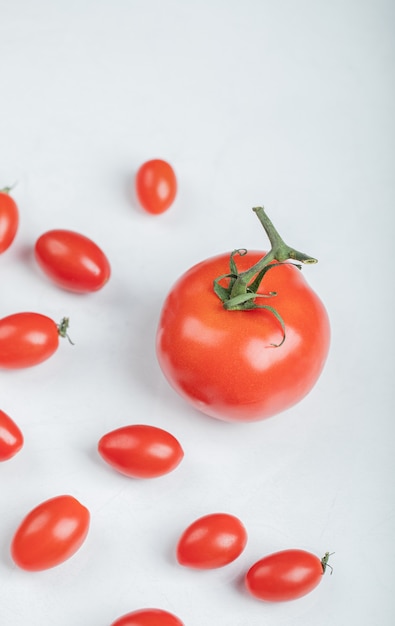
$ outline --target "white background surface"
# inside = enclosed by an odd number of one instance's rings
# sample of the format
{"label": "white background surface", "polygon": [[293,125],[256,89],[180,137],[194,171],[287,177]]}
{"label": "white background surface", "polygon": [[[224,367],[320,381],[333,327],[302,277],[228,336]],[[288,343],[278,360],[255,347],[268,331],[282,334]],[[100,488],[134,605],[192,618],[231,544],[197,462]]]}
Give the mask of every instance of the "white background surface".
{"label": "white background surface", "polygon": [[[32,369],[0,373],[0,405],[25,432],[24,450],[0,467],[0,622],[2,626],[109,626],[119,615],[150,605],[173,612],[188,626],[314,626],[389,625],[394,623],[394,464],[393,460],[394,300],[391,241],[394,224],[394,4],[389,0],[249,0],[237,1],[84,0],[0,0],[0,188],[18,181],[13,193],[22,217],[16,241],[0,258],[0,316],[30,309],[58,320],[69,314],[74,348],[64,342],[52,359]],[[304,268],[305,276],[327,305],[332,327],[332,349],[320,382],[301,404],[265,422],[234,426],[204,417],[187,406],[167,385],[155,360],[154,337],[161,304],[175,279],[199,259],[239,247],[264,248],[267,241],[250,207],[262,203],[286,241],[320,259],[318,265]],[[33,574],[15,568],[8,551],[13,532],[26,513],[40,502],[59,493],[71,493],[90,509],[92,520],[87,540],[76,556],[55,569]],[[110,259],[113,277],[101,292],[81,297],[55,288],[35,266],[31,250],[38,235],[51,228],[72,228],[96,240]],[[106,431],[134,421],[158,425],[171,431],[182,443],[186,456],[175,472],[154,481],[131,481],[108,468],[96,454],[97,441]],[[319,554],[332,550],[333,576],[326,575],[315,592],[296,602],[273,605],[254,600],[243,591],[242,576],[253,562],[269,552],[297,546]],[[250,537],[244,554],[228,567],[206,573],[178,567],[173,551],[180,533],[198,516],[221,510],[240,516]],[[147,216],[137,207],[130,189],[137,166],[152,156],[169,159],[178,174],[179,192],[173,208],[160,217]]]}

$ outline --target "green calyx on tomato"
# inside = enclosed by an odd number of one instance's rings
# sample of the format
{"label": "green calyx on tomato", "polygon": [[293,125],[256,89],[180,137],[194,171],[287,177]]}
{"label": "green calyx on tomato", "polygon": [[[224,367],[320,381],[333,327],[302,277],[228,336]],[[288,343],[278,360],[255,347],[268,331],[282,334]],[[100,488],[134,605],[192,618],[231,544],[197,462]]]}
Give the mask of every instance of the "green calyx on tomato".
{"label": "green calyx on tomato", "polygon": [[67,331],[68,331],[69,325],[69,318],[65,316],[57,326],[59,336],[63,338],[67,338],[67,339],[71,345],[74,345],[73,341],[70,338]]}
{"label": "green calyx on tomato", "polygon": [[[281,316],[273,306],[255,303],[256,298],[272,298],[278,294],[272,291],[266,294],[258,293],[261,282],[267,271],[287,261],[298,261],[305,264],[313,264],[318,263],[316,259],[291,247],[286,244],[266,214],[263,206],[252,208],[260,221],[271,243],[271,249],[263,258],[248,269],[239,273],[235,260],[236,255],[243,256],[248,253],[246,249],[235,249],[230,256],[230,273],[219,276],[214,281],[214,291],[222,302],[225,309],[231,311],[240,310],[265,309],[271,312],[280,323],[283,333],[282,341],[278,344],[271,344],[275,347],[281,346],[286,337],[285,324]],[[225,278],[228,282],[226,286],[220,284]],[[296,267],[301,268],[299,264],[293,263]]]}
{"label": "green calyx on tomato", "polygon": [[328,567],[330,569],[330,573],[332,576],[333,571],[333,567],[328,563],[329,559],[330,556],[334,554],[334,552],[326,552],[322,558],[321,561],[322,568],[323,570],[323,575]]}

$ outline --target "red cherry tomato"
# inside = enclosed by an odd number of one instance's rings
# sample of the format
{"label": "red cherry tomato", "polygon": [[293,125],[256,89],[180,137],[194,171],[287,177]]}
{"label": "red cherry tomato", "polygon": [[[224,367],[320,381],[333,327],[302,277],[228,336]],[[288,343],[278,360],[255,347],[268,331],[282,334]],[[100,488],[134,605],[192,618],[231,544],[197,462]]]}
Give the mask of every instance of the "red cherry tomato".
{"label": "red cherry tomato", "polygon": [[4,461],[11,458],[22,448],[24,441],[23,435],[19,428],[15,423],[4,411],[0,410],[0,461]]}
{"label": "red cherry tomato", "polygon": [[114,430],[104,435],[98,443],[98,451],[105,461],[121,473],[134,478],[151,478],[160,476],[169,472],[176,468],[181,461],[184,455],[182,448],[177,439],[167,431],[148,425],[129,425]]}
{"label": "red cherry tomato", "polygon": [[183,622],[174,615],[164,610],[152,608],[146,608],[129,613],[119,618],[110,625],[113,626],[184,626]]}
{"label": "red cherry tomato", "polygon": [[72,556],[82,545],[87,535],[89,528],[90,514],[86,507],[73,497],[69,495],[61,495],[45,501],[32,510],[24,519],[16,531],[11,544],[11,554],[14,561],[21,568],[30,571],[37,571],[51,568],[60,564]]}
{"label": "red cherry tomato", "polygon": [[154,214],[160,214],[167,210],[171,205],[176,197],[177,189],[177,182],[175,173],[171,165],[166,161],[159,159],[154,159],[144,163],[139,169],[136,174],[135,181],[135,185],[137,197],[143,209],[149,213]]}
{"label": "red cherry tomato", "polygon": [[9,194],[9,189],[7,188],[0,191],[0,253],[2,253],[10,247],[17,233],[19,222],[19,212],[16,204],[12,197]]}
{"label": "red cherry tomato", "polygon": [[328,564],[329,552],[321,559],[309,552],[297,549],[289,549],[266,556],[254,564],[246,574],[245,583],[248,591],[258,599],[275,602],[292,600],[304,596],[315,588],[320,582]]}
{"label": "red cherry tomato", "polygon": [[83,235],[69,230],[51,230],[40,236],[35,245],[35,257],[38,264],[47,276],[59,286],[67,290],[78,293],[94,292],[102,288],[110,278],[111,270],[109,262],[102,250],[90,239]]}
{"label": "red cherry tomato", "polygon": [[68,318],[64,318],[59,325],[47,316],[31,312],[24,312],[10,315],[0,319],[0,367],[10,369],[24,368],[36,365],[49,358],[57,350],[59,343],[59,336],[63,337],[67,336]]}
{"label": "red cherry tomato", "polygon": [[[277,293],[270,301],[284,320],[286,338],[280,346],[284,332],[277,318],[268,309],[240,310],[226,311],[213,289],[213,280],[229,271],[229,254],[222,254],[197,264],[178,279],[164,302],[157,333],[157,357],[163,373],[172,387],[194,407],[210,416],[227,421],[244,422],[260,420],[286,410],[302,399],[313,387],[323,368],[329,349],[330,331],[327,313],[319,298],[307,284],[301,271],[291,264],[283,262],[266,273],[257,293]],[[260,260],[265,253],[253,251],[237,258],[238,270],[243,272]]]}
{"label": "red cherry tomato", "polygon": [[208,569],[222,567],[235,560],[243,551],[247,542],[247,533],[241,521],[235,516],[224,513],[216,513],[201,517],[195,521],[184,531],[179,540],[176,551],[177,560],[181,565],[201,569]]}

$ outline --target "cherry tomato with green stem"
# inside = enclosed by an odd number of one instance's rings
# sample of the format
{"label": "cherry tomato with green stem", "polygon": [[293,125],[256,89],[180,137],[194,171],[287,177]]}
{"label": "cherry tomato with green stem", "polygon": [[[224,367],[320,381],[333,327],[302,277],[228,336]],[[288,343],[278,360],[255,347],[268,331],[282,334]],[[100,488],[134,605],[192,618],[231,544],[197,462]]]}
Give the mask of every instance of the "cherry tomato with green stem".
{"label": "cherry tomato with green stem", "polygon": [[244,422],[257,421],[277,414],[293,406],[310,392],[321,374],[328,354],[330,342],[330,327],[327,312],[320,299],[306,281],[299,267],[303,263],[314,263],[315,259],[286,245],[260,206],[255,210],[272,244],[270,252],[237,250],[206,259],[194,266],[180,277],[172,287],[162,307],[156,336],[156,351],[159,364],[165,377],[173,388],[196,409],[208,415],[225,421]]}
{"label": "cherry tomato with green stem", "polygon": [[180,564],[188,567],[200,569],[209,569],[221,567],[230,563],[240,556],[247,543],[247,532],[241,521],[235,516],[225,513],[214,513],[199,518],[187,527],[179,539],[176,550],[177,559]]}
{"label": "cherry tomato with green stem", "polygon": [[88,533],[90,520],[90,514],[87,508],[71,495],[60,495],[44,501],[28,513],[15,532],[11,544],[11,555],[15,563],[21,568],[28,571],[38,571],[48,569],[57,566],[74,555],[84,542]]}
{"label": "cherry tomato with green stem", "polygon": [[137,478],[154,478],[169,473],[177,467],[183,458],[184,452],[178,440],[170,433],[160,428],[149,425],[135,424],[121,427],[107,433],[100,438],[98,445],[98,450],[103,459],[116,470],[127,476]]}
{"label": "cherry tomato with green stem", "polygon": [[19,211],[16,203],[10,195],[11,188],[9,187],[0,190],[0,253],[2,253],[10,247],[15,238],[19,224]]}
{"label": "cherry tomato with green stem", "polygon": [[51,318],[41,314],[32,312],[23,312],[10,315],[0,319],[0,368],[13,369],[30,367],[39,364],[53,355],[59,346],[59,337],[68,337],[67,332],[69,322],[68,318],[63,318],[58,326]]}
{"label": "cherry tomato with green stem", "polygon": [[35,258],[39,267],[56,285],[66,290],[77,293],[86,293],[98,291],[108,282],[111,274],[111,268],[108,258],[97,244],[84,235],[73,231],[61,229],[55,229],[43,233],[36,241],[34,250]]}
{"label": "cherry tomato with green stem", "polygon": [[321,559],[308,551],[297,549],[288,549],[268,555],[255,563],[248,571],[245,578],[246,587],[250,594],[261,600],[275,602],[294,600],[307,594],[320,584],[327,567],[332,568],[328,565],[329,551]]}
{"label": "cherry tomato with green stem", "polygon": [[153,214],[160,214],[166,211],[174,202],[177,192],[177,179],[173,168],[168,162],[161,159],[152,159],[141,165],[136,174],[135,179],[135,187],[137,198],[142,208],[147,212]]}
{"label": "cherry tomato with green stem", "polygon": [[184,626],[183,622],[174,615],[164,610],[155,608],[146,608],[131,612],[119,618],[110,625],[113,626]]}
{"label": "cherry tomato with green stem", "polygon": [[23,434],[17,425],[4,411],[0,410],[0,461],[4,461],[8,460],[18,453],[23,446],[24,442]]}

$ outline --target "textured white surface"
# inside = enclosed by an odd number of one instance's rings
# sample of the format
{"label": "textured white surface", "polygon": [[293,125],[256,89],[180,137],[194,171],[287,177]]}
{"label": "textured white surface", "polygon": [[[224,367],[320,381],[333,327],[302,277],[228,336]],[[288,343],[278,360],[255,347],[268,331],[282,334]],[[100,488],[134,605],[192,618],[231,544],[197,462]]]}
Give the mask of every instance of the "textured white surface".
{"label": "textured white surface", "polygon": [[[15,458],[0,465],[0,624],[10,626],[109,626],[120,614],[151,605],[176,613],[186,626],[365,626],[393,624],[394,513],[393,408],[394,301],[391,235],[394,225],[394,5],[388,0],[280,0],[208,1],[114,0],[0,0],[0,187],[18,182],[12,194],[20,207],[21,225],[13,246],[0,257],[0,316],[29,309],[58,319],[69,314],[74,348],[63,342],[56,356],[34,369],[0,373],[0,407],[18,423],[25,435],[25,447]],[[173,393],[159,371],[154,352],[155,331],[161,304],[174,280],[197,260],[238,247],[263,248],[267,243],[250,208],[262,202],[286,241],[319,258],[319,264],[303,271],[328,308],[333,332],[331,353],[323,375],[312,393],[295,408],[266,422],[231,426],[197,414]],[[49,571],[33,574],[15,568],[8,553],[11,536],[24,515],[43,499],[65,492],[77,497],[92,511],[91,529],[86,543],[72,559]],[[31,256],[36,237],[49,228],[72,228],[94,239],[109,256],[113,278],[101,292],[84,297],[59,290],[40,273]],[[134,421],[162,426],[177,436],[185,449],[185,459],[173,474],[153,481],[132,481],[115,473],[96,455],[97,440],[108,430]],[[247,568],[265,553],[296,546],[321,554],[332,550],[333,576],[326,575],[316,591],[297,602],[269,606],[247,596],[240,581]],[[193,572],[176,565],[173,548],[182,530],[198,516],[220,510],[239,515],[250,536],[244,555],[228,567],[210,572]],[[136,205],[130,188],[137,166],[151,157],[166,158],[176,167],[180,190],[173,208],[160,217],[147,216]]]}

